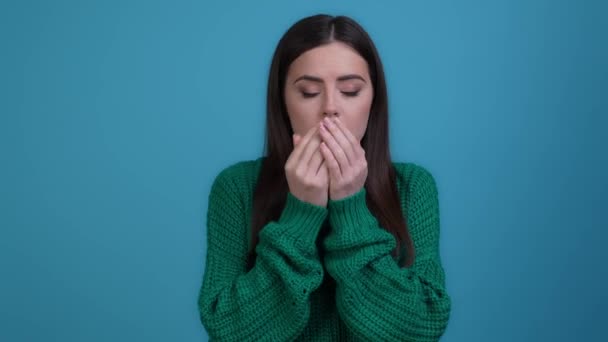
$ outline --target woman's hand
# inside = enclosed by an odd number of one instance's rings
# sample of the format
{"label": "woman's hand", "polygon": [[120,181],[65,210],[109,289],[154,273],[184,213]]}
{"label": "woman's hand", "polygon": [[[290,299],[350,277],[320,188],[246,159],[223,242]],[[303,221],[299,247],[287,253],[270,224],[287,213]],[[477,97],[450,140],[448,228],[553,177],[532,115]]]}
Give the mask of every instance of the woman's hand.
{"label": "woman's hand", "polygon": [[290,192],[297,198],[305,202],[324,207],[327,205],[328,198],[329,176],[326,164],[319,148],[321,141],[318,131],[318,126],[313,126],[302,139],[296,134],[293,135],[294,148],[285,165],[285,172]]}
{"label": "woman's hand", "polygon": [[364,150],[361,146],[359,142],[340,120],[336,116],[331,120],[326,117],[319,125],[320,134],[322,141],[320,150],[323,156],[329,170],[329,195],[331,200],[338,200],[347,197],[356,193],[364,186],[367,176],[367,163]]}

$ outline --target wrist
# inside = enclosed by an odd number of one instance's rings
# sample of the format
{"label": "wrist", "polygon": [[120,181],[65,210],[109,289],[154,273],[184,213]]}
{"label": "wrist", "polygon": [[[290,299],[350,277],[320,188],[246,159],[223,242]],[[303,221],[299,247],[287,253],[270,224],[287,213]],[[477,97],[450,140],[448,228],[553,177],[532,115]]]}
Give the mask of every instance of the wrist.
{"label": "wrist", "polygon": [[330,199],[328,202],[328,207],[330,223],[333,227],[340,227],[358,225],[368,225],[377,223],[376,219],[368,209],[366,199],[367,190],[363,187],[355,193],[341,199],[336,200]]}

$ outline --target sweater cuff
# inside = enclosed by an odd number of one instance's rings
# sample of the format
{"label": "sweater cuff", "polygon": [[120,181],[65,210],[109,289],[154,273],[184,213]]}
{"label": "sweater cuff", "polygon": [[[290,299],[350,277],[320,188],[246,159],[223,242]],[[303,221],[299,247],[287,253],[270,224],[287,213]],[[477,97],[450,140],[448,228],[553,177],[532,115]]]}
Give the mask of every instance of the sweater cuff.
{"label": "sweater cuff", "polygon": [[338,231],[351,230],[349,227],[374,226],[378,225],[378,221],[368,209],[366,201],[366,191],[363,186],[358,192],[342,199],[338,200],[329,200],[328,207],[330,213],[329,218],[331,226]]}
{"label": "sweater cuff", "polygon": [[291,236],[305,245],[310,245],[315,243],[317,236],[328,213],[327,208],[302,201],[296,197],[290,192],[288,192],[285,206],[279,218],[278,223],[285,227],[284,234]]}

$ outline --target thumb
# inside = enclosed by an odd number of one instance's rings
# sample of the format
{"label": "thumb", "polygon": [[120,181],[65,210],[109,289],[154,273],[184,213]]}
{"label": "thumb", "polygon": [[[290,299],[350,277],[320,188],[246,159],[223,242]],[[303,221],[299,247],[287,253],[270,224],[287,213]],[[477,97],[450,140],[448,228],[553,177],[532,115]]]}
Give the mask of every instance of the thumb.
{"label": "thumb", "polygon": [[293,137],[293,141],[295,147],[299,142],[301,138],[298,134],[294,134]]}

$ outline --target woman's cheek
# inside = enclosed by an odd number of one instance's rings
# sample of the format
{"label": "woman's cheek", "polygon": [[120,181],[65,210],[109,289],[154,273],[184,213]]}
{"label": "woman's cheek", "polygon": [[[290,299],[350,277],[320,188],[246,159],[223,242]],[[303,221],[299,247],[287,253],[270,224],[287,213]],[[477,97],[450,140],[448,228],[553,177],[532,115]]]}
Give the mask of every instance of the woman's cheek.
{"label": "woman's cheek", "polygon": [[349,121],[345,123],[347,128],[354,134],[359,132],[365,129],[367,122],[369,106],[363,101],[357,101],[357,103],[354,103],[348,108],[345,117]]}
{"label": "woman's cheek", "polygon": [[297,113],[300,114],[293,117],[292,122],[294,131],[301,136],[303,136],[319,123],[319,120],[315,120],[316,116],[312,115],[308,115],[305,113]]}

